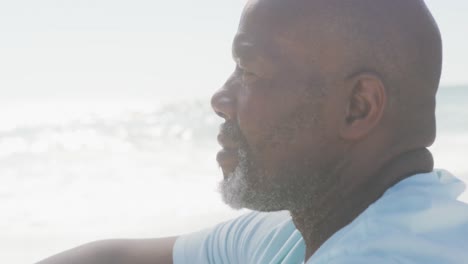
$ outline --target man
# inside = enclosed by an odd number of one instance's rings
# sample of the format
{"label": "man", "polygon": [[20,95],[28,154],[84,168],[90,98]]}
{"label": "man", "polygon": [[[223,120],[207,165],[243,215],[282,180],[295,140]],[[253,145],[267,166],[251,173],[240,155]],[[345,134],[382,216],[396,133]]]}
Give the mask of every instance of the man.
{"label": "man", "polygon": [[220,189],[225,202],[235,208],[249,208],[257,211],[201,232],[174,238],[132,241],[105,241],[92,243],[51,258],[41,263],[298,263],[468,263],[468,206],[456,200],[465,186],[447,171],[433,170],[432,155],[427,149],[435,139],[435,96],[439,82],[442,58],[440,33],[423,0],[253,0],[247,3],[233,45],[233,56],[237,67],[225,84],[212,98],[213,110],[224,119],[218,139],[223,149],[216,155],[224,176]]}

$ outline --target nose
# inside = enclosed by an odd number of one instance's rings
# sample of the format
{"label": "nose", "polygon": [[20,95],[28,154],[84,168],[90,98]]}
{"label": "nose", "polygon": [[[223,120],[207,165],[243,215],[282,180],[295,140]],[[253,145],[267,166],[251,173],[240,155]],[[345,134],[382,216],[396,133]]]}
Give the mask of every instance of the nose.
{"label": "nose", "polygon": [[235,95],[233,89],[230,89],[231,83],[229,79],[225,85],[218,90],[214,93],[211,99],[211,105],[215,113],[226,120],[231,120],[235,118],[236,104],[236,100]]}

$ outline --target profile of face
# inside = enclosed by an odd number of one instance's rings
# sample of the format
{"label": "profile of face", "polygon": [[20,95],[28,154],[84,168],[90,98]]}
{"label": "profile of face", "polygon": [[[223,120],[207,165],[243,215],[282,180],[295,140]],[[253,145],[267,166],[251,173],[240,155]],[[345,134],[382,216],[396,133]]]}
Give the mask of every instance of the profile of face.
{"label": "profile of face", "polygon": [[215,112],[224,119],[218,139],[223,148],[216,157],[224,175],[220,188],[224,201],[234,208],[248,208],[261,211],[289,210],[321,213],[320,208],[330,208],[329,203],[341,203],[345,193],[368,184],[368,178],[399,155],[431,146],[435,136],[435,96],[440,78],[442,53],[440,33],[424,1],[387,0],[362,0],[358,1],[324,0],[309,1],[305,0],[249,0],[243,12],[238,30],[233,42],[233,57],[237,67],[226,82],[212,97],[212,106]]}
{"label": "profile of face", "polygon": [[339,162],[339,156],[333,145],[336,140],[335,128],[332,119],[335,111],[333,97],[324,92],[326,83],[317,72],[311,72],[311,67],[301,50],[293,45],[279,33],[283,26],[270,14],[257,3],[249,2],[246,7],[242,16],[238,32],[233,43],[233,57],[236,64],[236,69],[221,88],[212,96],[212,106],[215,112],[226,121],[221,126],[218,140],[223,148],[217,155],[217,160],[223,172],[224,178],[220,185],[220,191],[225,202],[233,208],[247,208],[261,211],[300,210],[315,206],[314,202],[333,183],[333,178],[329,174]]}

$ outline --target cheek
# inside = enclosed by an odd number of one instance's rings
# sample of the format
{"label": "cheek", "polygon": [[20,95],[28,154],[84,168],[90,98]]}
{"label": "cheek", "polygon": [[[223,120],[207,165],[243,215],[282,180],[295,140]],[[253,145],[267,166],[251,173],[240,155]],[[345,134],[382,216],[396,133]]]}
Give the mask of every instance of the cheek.
{"label": "cheek", "polygon": [[283,163],[284,161],[293,159],[297,160],[310,150],[316,142],[317,127],[315,122],[316,114],[316,106],[308,96],[309,92],[299,88],[294,90],[276,89],[253,89],[244,91],[239,98],[238,105],[238,119],[239,125],[246,139],[254,158],[265,167],[271,167]]}
{"label": "cheek", "polygon": [[265,140],[268,134],[284,120],[286,115],[291,111],[291,107],[296,98],[291,94],[284,90],[264,83],[261,85],[258,84],[254,87],[243,88],[238,96],[237,115],[237,121],[250,146],[258,145],[260,141]]}

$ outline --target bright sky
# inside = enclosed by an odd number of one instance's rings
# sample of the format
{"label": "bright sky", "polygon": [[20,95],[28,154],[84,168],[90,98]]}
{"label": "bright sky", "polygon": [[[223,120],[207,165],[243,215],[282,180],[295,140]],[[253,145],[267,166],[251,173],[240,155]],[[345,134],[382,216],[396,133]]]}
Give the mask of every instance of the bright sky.
{"label": "bright sky", "polygon": [[[16,1],[0,1],[0,102],[16,102],[33,100],[44,101],[77,101],[88,100],[164,102],[193,97],[206,97],[219,87],[232,69],[230,48],[244,0],[181,0],[175,1],[141,0],[16,0]],[[468,63],[468,1],[458,0],[427,0],[428,4],[439,22],[445,44],[445,65],[442,81],[444,85],[468,83],[467,67]]]}

